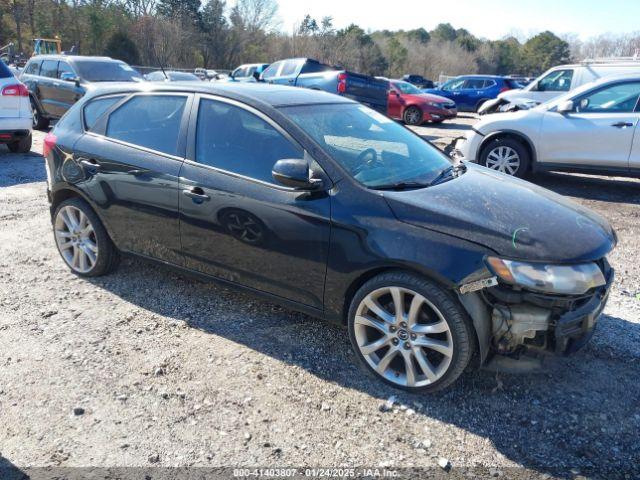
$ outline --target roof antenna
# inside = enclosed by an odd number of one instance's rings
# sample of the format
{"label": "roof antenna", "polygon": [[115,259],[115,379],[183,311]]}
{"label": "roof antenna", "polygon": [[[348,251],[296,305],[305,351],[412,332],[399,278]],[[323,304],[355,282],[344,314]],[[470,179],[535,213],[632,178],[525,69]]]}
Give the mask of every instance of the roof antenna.
{"label": "roof antenna", "polygon": [[166,80],[169,80],[169,78],[164,69],[163,64],[160,60],[154,47],[154,49],[152,49],[154,55],[156,59],[156,61],[159,65],[162,72]]}

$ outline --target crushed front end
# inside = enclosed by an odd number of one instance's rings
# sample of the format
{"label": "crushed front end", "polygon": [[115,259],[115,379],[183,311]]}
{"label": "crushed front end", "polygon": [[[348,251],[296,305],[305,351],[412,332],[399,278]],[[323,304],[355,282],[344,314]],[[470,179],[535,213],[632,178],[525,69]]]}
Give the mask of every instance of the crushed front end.
{"label": "crushed front end", "polygon": [[614,271],[605,258],[594,262],[602,276],[588,275],[578,269],[576,275],[582,275],[583,285],[576,289],[585,291],[579,293],[561,290],[570,290],[568,282],[550,287],[541,281],[532,287],[520,279],[504,278],[506,273],[490,268],[495,275],[474,293],[481,297],[486,310],[485,321],[489,323],[486,351],[486,367],[498,370],[528,370],[540,366],[544,357],[549,354],[568,355],[584,347],[593,335],[598,319],[606,304],[614,277]]}

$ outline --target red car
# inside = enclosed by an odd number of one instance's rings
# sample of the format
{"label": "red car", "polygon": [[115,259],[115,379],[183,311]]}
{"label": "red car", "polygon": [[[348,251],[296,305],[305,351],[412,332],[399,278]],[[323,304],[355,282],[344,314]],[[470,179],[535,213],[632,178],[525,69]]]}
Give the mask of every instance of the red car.
{"label": "red car", "polygon": [[407,82],[399,80],[390,80],[390,86],[387,109],[387,115],[392,118],[401,120],[408,125],[419,125],[429,121],[436,123],[440,123],[445,120],[453,118],[457,116],[457,110],[455,102],[447,98],[432,94],[424,93],[413,85]]}

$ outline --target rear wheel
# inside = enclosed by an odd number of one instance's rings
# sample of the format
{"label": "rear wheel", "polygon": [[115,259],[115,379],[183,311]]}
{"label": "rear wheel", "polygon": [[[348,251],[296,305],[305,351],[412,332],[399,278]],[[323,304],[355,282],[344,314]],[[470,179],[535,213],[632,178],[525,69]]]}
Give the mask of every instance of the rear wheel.
{"label": "rear wheel", "polygon": [[423,116],[422,112],[419,108],[415,106],[411,106],[404,111],[403,117],[403,121],[408,125],[418,125],[422,124]]}
{"label": "rear wheel", "polygon": [[19,141],[12,142],[7,145],[10,151],[14,153],[26,153],[30,152],[32,145],[32,135],[30,132],[29,135],[20,139]]}
{"label": "rear wheel", "polygon": [[435,391],[447,387],[459,377],[469,363],[473,352],[472,329],[470,322],[460,305],[441,288],[427,280],[411,274],[399,272],[391,272],[376,277],[366,283],[358,290],[351,303],[348,320],[350,340],[358,358],[368,372],[392,386],[409,391]]}
{"label": "rear wheel", "polygon": [[42,116],[42,113],[39,108],[31,98],[32,118],[32,124],[34,129],[39,130],[44,130],[48,128],[50,123],[49,119]]}
{"label": "rear wheel", "polygon": [[505,137],[492,140],[483,150],[480,156],[479,163],[488,168],[510,175],[522,178],[529,172],[530,158],[529,153],[521,142],[513,138]]}
{"label": "rear wheel", "polygon": [[117,264],[118,253],[97,215],[85,201],[79,198],[72,198],[62,202],[56,209],[53,218],[54,234],[58,251],[69,268],[75,273],[82,276],[93,277],[103,275],[114,269]]}

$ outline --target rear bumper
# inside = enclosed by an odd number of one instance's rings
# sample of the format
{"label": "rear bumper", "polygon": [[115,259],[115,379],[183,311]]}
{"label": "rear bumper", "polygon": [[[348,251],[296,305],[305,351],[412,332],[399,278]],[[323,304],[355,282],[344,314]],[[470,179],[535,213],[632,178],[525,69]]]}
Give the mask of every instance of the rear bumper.
{"label": "rear bumper", "polygon": [[28,129],[8,130],[0,129],[0,143],[10,143],[18,141],[30,135],[31,131]]}
{"label": "rear bumper", "polygon": [[13,132],[21,132],[25,131],[30,132],[32,129],[32,120],[31,115],[27,117],[0,117],[0,132],[4,133]]}

